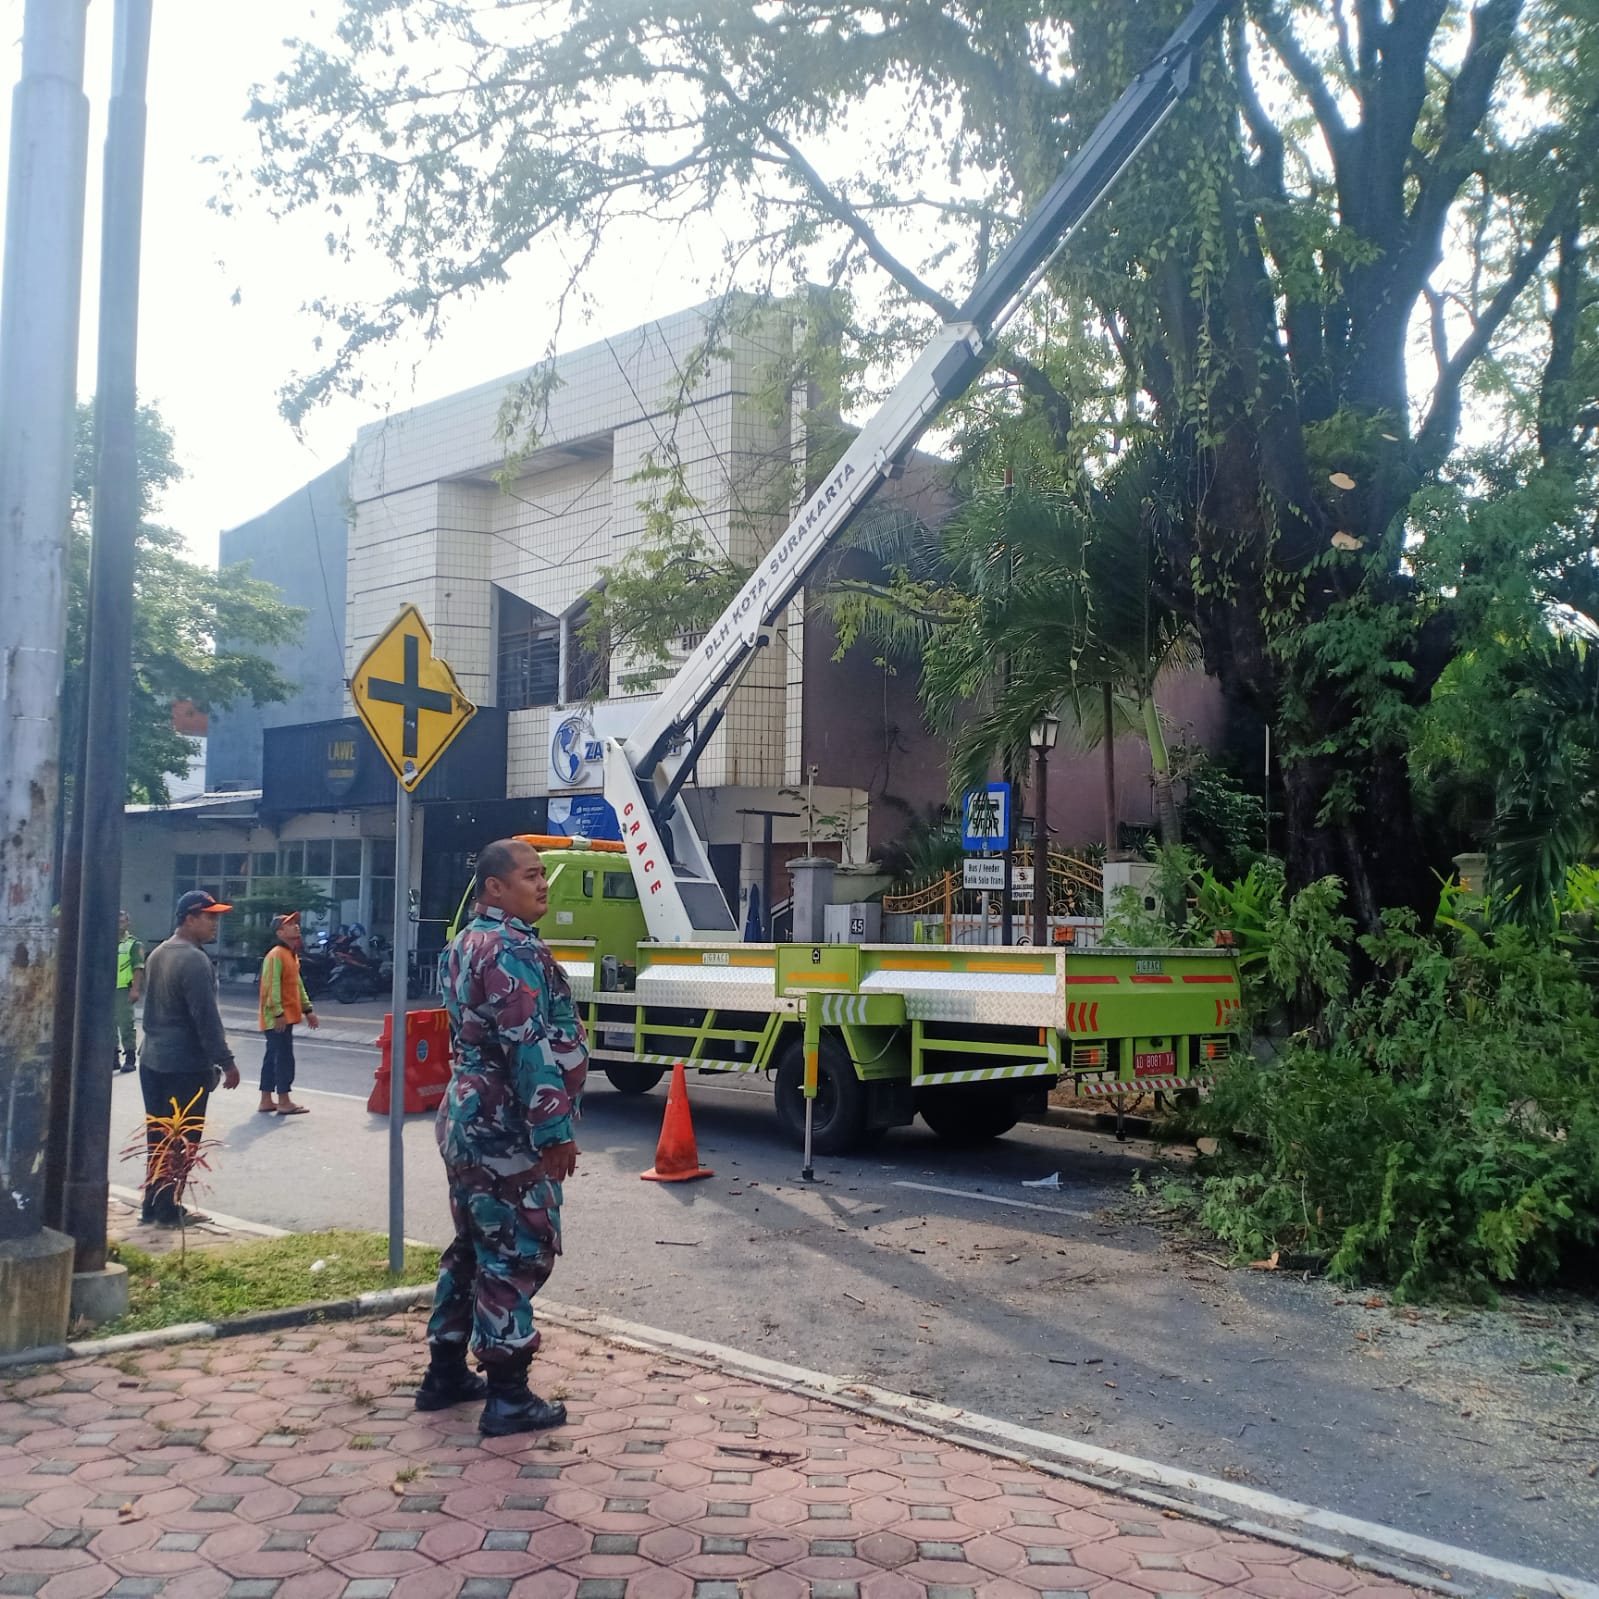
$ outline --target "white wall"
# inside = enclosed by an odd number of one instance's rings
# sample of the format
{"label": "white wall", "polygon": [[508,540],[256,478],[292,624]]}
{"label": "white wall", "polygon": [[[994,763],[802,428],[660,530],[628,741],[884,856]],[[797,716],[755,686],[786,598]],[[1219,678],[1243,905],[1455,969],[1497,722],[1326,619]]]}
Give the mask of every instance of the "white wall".
{"label": "white wall", "polygon": [[[694,508],[676,513],[740,563],[751,564],[786,525],[793,505],[794,413],[779,380],[793,347],[792,317],[767,310],[732,332],[713,321],[714,306],[690,310],[559,358],[546,409],[537,416],[538,448],[524,458],[507,490],[494,480],[507,458],[496,428],[506,398],[531,368],[363,428],[352,458],[346,646],[348,672],[405,602],[417,604],[466,693],[480,703],[494,703],[494,585],[501,586],[554,617],[573,612],[610,566],[645,535],[648,502],[663,492],[664,482],[637,480],[650,464],[677,472]],[[780,627],[773,646],[751,672],[699,766],[702,785],[782,783],[799,735],[785,726],[799,704],[790,690],[795,658]],[[549,773],[550,709],[511,715],[508,794],[566,792]]]}

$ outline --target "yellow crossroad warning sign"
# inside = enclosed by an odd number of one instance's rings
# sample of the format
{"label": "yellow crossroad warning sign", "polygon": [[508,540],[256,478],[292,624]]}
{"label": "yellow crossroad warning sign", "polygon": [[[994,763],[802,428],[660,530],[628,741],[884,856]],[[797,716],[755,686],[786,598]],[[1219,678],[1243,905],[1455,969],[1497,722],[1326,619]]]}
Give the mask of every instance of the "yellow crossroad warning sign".
{"label": "yellow crossroad warning sign", "polygon": [[357,712],[402,785],[409,791],[416,787],[477,710],[461,691],[449,665],[434,653],[431,635],[417,607],[408,604],[364,655],[352,679],[352,694]]}

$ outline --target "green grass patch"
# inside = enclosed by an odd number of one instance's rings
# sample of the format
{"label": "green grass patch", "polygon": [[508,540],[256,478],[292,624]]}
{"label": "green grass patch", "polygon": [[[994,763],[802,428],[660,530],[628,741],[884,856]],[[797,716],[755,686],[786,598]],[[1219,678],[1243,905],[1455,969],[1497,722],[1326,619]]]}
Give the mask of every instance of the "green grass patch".
{"label": "green grass patch", "polygon": [[438,1274],[438,1250],[408,1245],[398,1282],[387,1271],[388,1243],[384,1235],[351,1231],[322,1231],[189,1251],[185,1260],[176,1253],[156,1257],[122,1244],[112,1252],[129,1271],[130,1309],[126,1315],[98,1330],[106,1336],[191,1322],[212,1322],[258,1310],[281,1308],[319,1300],[337,1299],[393,1286],[427,1283]]}

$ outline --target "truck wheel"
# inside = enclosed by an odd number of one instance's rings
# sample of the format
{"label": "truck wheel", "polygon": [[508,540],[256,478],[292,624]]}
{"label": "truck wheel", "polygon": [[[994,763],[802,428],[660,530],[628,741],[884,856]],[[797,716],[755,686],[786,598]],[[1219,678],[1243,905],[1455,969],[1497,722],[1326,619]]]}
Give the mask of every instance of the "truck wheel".
{"label": "truck wheel", "polygon": [[[865,1132],[866,1093],[845,1050],[834,1038],[824,1036],[820,1043],[818,1087],[812,1119],[812,1153],[825,1156],[842,1154],[858,1144]],[[798,1042],[787,1051],[777,1068],[774,1100],[779,1119],[795,1144],[803,1148],[806,1104],[803,1092],[804,1046]]]}
{"label": "truck wheel", "polygon": [[1020,1118],[1012,1092],[952,1088],[922,1091],[917,1097],[917,1110],[930,1129],[943,1141],[956,1145],[974,1145],[995,1139],[1010,1131]]}
{"label": "truck wheel", "polygon": [[665,1074],[664,1068],[635,1063],[627,1064],[607,1064],[603,1066],[604,1073],[616,1090],[627,1095],[640,1095],[648,1092],[656,1086]]}

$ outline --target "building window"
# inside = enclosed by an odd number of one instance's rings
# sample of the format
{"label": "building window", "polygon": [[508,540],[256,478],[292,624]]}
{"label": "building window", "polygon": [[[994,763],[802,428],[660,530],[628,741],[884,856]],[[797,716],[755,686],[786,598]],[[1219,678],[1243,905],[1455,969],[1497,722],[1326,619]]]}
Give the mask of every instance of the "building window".
{"label": "building window", "polygon": [[[250,897],[253,857],[243,852],[216,853],[182,853],[174,855],[173,907],[182,895],[194,889],[203,889],[224,903],[235,904]],[[228,920],[223,918],[218,945],[219,952],[228,953],[239,947]]]}
{"label": "building window", "polygon": [[394,873],[395,865],[395,848],[393,840],[368,840],[371,917],[372,926],[387,933],[393,926],[395,903]]}
{"label": "building window", "polygon": [[327,891],[334,904],[334,915],[336,919],[348,921],[358,920],[361,895],[361,866],[362,840],[358,838],[340,838],[332,841],[331,870],[330,887]]}
{"label": "building window", "polygon": [[513,710],[555,705],[559,702],[560,632],[558,620],[502,588],[497,588],[497,702],[500,709]]}
{"label": "building window", "polygon": [[609,694],[610,654],[608,633],[590,641],[583,632],[591,614],[586,603],[571,616],[569,623],[569,658],[563,703],[584,703],[605,699]]}

